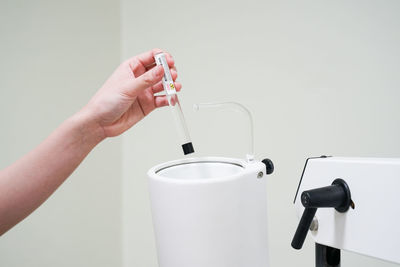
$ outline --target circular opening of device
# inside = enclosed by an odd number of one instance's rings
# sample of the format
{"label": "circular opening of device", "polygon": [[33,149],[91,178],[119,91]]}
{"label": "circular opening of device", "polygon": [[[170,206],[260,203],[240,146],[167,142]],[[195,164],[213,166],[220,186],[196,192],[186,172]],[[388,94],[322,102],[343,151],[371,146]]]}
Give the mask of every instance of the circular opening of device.
{"label": "circular opening of device", "polygon": [[164,167],[157,170],[156,173],[158,175],[166,178],[186,180],[207,179],[211,179],[227,177],[233,176],[238,174],[244,170],[243,166],[237,163],[217,161],[199,161],[195,162],[187,162],[179,163]]}

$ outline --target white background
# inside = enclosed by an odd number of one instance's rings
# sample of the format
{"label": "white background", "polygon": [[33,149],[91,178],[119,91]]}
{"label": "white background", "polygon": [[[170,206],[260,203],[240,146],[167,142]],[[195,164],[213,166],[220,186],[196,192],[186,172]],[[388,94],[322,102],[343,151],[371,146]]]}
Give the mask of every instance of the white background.
{"label": "white background", "polygon": [[[82,107],[122,59],[155,47],[163,48],[173,53],[184,89],[180,96],[198,155],[215,155],[243,157],[247,148],[246,126],[242,115],[229,111],[207,111],[195,113],[191,110],[192,103],[229,100],[241,102],[252,111],[255,123],[256,153],[257,158],[270,157],[277,167],[268,184],[270,249],[271,266],[313,266],[313,243],[308,238],[302,252],[292,250],[290,245],[297,223],[292,203],[305,159],[310,156],[328,155],[349,156],[398,157],[400,153],[399,136],[400,58],[399,1],[196,1],[80,1],[0,1],[0,88],[1,140],[0,167],[5,167],[35,146],[66,118]],[[182,157],[170,111],[165,108],[155,112],[121,137],[111,139],[98,146],[67,182],[41,207],[23,222],[0,238],[0,266],[93,266],[156,267],[157,263],[145,172],[154,164]],[[343,253],[343,266],[390,267],[395,265],[352,254]]]}

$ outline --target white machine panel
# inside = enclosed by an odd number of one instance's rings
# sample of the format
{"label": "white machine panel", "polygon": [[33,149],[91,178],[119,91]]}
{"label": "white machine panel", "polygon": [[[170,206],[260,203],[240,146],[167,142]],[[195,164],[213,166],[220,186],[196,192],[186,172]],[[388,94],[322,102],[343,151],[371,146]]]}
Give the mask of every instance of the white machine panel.
{"label": "white machine panel", "polygon": [[315,215],[318,221],[318,230],[309,232],[316,243],[366,255],[393,262],[400,263],[400,159],[356,158],[326,157],[328,158],[312,158],[307,161],[295,200],[295,206],[298,217],[300,218],[304,209],[300,197],[303,191],[331,185],[336,178],[340,178],[346,181],[351,191],[351,197],[355,205],[354,209],[350,208],[347,212],[341,213],[332,208],[319,208]]}

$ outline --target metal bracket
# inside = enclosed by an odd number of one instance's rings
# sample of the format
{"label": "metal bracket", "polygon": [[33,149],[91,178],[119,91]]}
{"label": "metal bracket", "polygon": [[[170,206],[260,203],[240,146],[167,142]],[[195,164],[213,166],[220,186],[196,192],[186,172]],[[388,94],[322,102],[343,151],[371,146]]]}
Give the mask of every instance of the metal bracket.
{"label": "metal bracket", "polygon": [[323,245],[316,243],[315,244],[315,253],[316,267],[340,267],[341,256],[341,252],[340,249],[338,249]]}

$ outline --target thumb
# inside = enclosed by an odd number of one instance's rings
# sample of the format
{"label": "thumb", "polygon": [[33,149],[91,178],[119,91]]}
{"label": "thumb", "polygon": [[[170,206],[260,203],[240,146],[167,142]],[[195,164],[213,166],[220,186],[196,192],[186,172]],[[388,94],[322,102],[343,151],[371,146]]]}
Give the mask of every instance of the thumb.
{"label": "thumb", "polygon": [[129,88],[128,86],[126,94],[133,96],[138,94],[144,90],[156,84],[162,79],[164,72],[163,67],[161,66],[155,66],[155,67],[136,78],[131,81]]}

